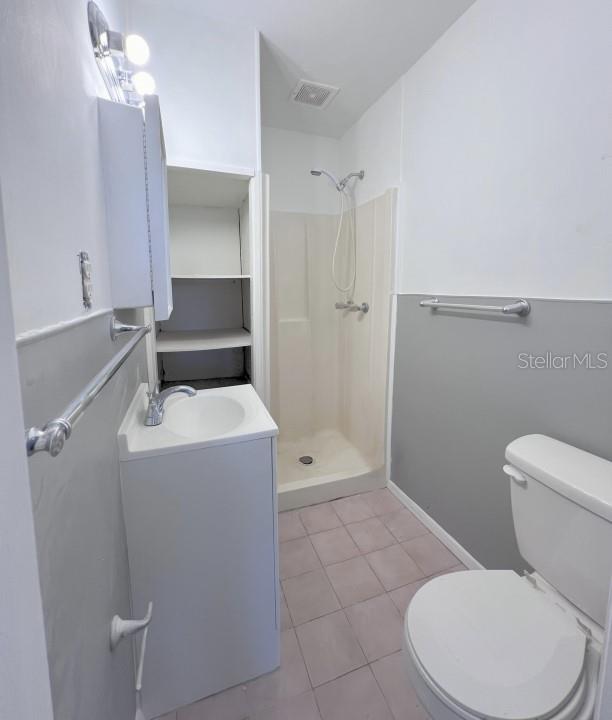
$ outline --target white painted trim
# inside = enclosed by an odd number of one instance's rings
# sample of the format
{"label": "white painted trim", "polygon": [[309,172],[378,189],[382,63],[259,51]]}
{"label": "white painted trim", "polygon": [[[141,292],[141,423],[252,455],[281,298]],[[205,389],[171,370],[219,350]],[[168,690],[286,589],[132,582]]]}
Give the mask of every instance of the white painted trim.
{"label": "white painted trim", "polygon": [[184,158],[167,158],[167,166],[170,168],[181,168],[228,174],[246,178],[253,178],[256,174],[255,169],[252,167],[225,165],[227,164],[206,163],[202,163],[192,159]]}
{"label": "white painted trim", "polygon": [[249,231],[251,275],[251,359],[252,383],[265,405],[269,407],[269,393],[267,378],[268,359],[266,355],[265,322],[266,307],[265,302],[265,284],[264,231],[265,193],[267,176],[259,174],[249,182]]}
{"label": "white painted trim", "polygon": [[389,490],[397,497],[400,502],[416,516],[431,532],[435,536],[469,569],[477,570],[485,569],[483,565],[474,558],[465,548],[418,505],[403,492],[393,481],[389,480],[387,485]]}
{"label": "white painted trim", "polygon": [[400,202],[399,190],[396,186],[386,191],[392,193],[393,201],[393,214],[391,233],[391,256],[392,260],[391,295],[391,302],[388,333],[388,352],[387,375],[386,402],[385,433],[385,476],[388,483],[391,478],[391,451],[394,372],[396,341],[397,311],[397,297],[395,293],[399,263],[398,256],[400,243],[398,235],[399,223],[398,215]]}
{"label": "white painted trim", "polygon": [[[101,316],[113,314],[113,308],[104,308],[85,315],[44,327],[23,332],[16,336],[16,342],[17,346],[27,345],[49,337],[70,329]],[[109,330],[109,339],[110,337],[110,328]]]}
{"label": "white painted trim", "polygon": [[261,237],[262,267],[262,341],[263,353],[262,360],[264,364],[263,371],[263,393],[262,398],[266,407],[270,410],[271,402],[271,357],[270,342],[271,334],[270,319],[271,305],[270,282],[270,178],[269,174],[262,174],[262,214]]}
{"label": "white painted trim", "polygon": [[[154,392],[158,384],[159,376],[159,371],[157,359],[156,332],[150,332],[145,336],[145,340],[147,367],[148,387],[150,392]],[[155,328],[155,316],[153,307],[145,307],[143,310],[143,323],[148,325],[152,328]]]}
{"label": "white painted trim", "polygon": [[259,30],[255,29],[255,40],[254,44],[255,50],[255,57],[254,68],[255,116],[254,120],[255,132],[256,165],[255,172],[261,174],[262,168],[261,135],[262,137],[261,126],[261,53],[260,49],[261,45],[261,35]]}
{"label": "white painted trim", "polygon": [[391,481],[391,471],[392,455],[391,451],[392,439],[393,394],[394,388],[394,373],[396,342],[397,312],[397,294],[391,294],[391,306],[389,326],[388,351],[387,386],[385,440],[385,475],[388,485]]}

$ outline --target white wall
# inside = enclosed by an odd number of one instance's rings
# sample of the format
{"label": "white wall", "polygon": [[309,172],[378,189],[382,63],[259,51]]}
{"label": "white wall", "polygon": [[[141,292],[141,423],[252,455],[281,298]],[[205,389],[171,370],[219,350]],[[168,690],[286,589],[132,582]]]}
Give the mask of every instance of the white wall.
{"label": "white wall", "polygon": [[[2,6],[0,31],[0,173],[4,199],[6,237],[16,332],[20,333],[90,315],[83,310],[77,251],[89,251],[93,267],[94,313],[110,306],[104,199],[98,137],[97,96],[107,95],[94,58],[89,36],[86,0],[64,0],[52,3],[11,0]],[[121,509],[116,439],[117,426],[137,384],[142,381],[143,352],[135,354],[84,415],[58,458],[42,454],[28,460],[40,577],[54,713],[57,720],[131,720],[134,716],[133,658],[128,644],[111,654],[108,643],[108,626],[114,613],[130,614],[127,554]],[[24,419],[10,415],[17,428],[42,423],[56,415],[118,349],[108,336],[108,315],[100,315],[67,331],[18,346]],[[124,28],[121,0],[98,0],[113,29]],[[26,545],[13,549],[17,562]],[[35,713],[19,717],[40,717]]]}
{"label": "white wall", "polygon": [[23,433],[24,421],[19,390],[20,381],[14,339],[14,331],[1,201],[0,196],[0,365],[3,371],[3,410],[0,420],[0,567],[3,588],[0,597],[0,716],[4,718],[35,718],[39,720],[53,720],[47,652],[32,513],[32,499],[30,491],[27,464],[23,447]]}
{"label": "white wall", "polygon": [[226,23],[178,7],[178,3],[130,0],[129,30],[144,35],[151,48],[150,70],[156,81],[163,121],[168,164],[227,170],[234,168],[253,173],[258,164],[259,102],[258,69],[257,63],[259,36],[252,27]]}
{"label": "white wall", "polygon": [[[0,28],[0,153],[6,229],[16,333],[22,332],[86,314],[83,307],[77,254],[81,249],[89,252],[93,268],[94,310],[110,306],[110,290],[104,226],[105,220],[97,131],[96,95],[107,96],[93,56],[88,30],[85,0],[72,0],[59,3],[26,3],[10,0],[7,7],[3,7]],[[106,0],[99,3],[113,27],[122,27],[120,0]]]}
{"label": "white wall", "polygon": [[612,298],[612,246],[609,229],[612,225],[612,141],[609,128],[612,100],[599,79],[612,60],[609,29],[612,25],[612,5],[605,0],[517,0],[513,2],[477,1],[403,77],[361,117],[339,142],[341,171],[365,168],[366,178],[356,189],[358,203],[382,193],[388,186],[399,185],[399,292],[586,298]]}
{"label": "white wall", "polygon": [[370,200],[381,196],[390,188],[398,186],[400,182],[401,160],[401,136],[402,84],[400,79],[375,102],[343,136],[340,141],[340,173],[343,175],[363,169],[365,173],[364,180],[353,183],[356,205],[361,205]]}
{"label": "white wall", "polygon": [[511,2],[478,2],[457,21],[428,53],[404,76],[403,125],[403,214],[400,233],[402,249],[401,292],[589,298],[612,298],[612,201],[612,136],[610,130],[612,98],[604,78],[612,62],[612,4],[607,0],[515,0]]}
{"label": "white wall", "polygon": [[339,160],[339,141],[333,138],[267,127],[262,127],[262,158],[263,170],[270,175],[270,203],[272,211],[319,214],[337,214],[339,210],[337,193],[327,178],[311,176],[310,169],[321,167],[334,174],[338,174]]}

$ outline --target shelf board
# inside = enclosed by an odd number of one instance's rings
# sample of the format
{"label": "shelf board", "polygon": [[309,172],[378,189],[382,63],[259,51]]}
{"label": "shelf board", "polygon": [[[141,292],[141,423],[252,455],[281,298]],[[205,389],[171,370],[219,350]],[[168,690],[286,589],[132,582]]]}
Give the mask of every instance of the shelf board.
{"label": "shelf board", "polygon": [[251,345],[251,337],[249,332],[242,328],[234,329],[187,331],[168,331],[159,333],[157,337],[157,352],[187,352],[247,347]]}
{"label": "shelf board", "polygon": [[181,279],[190,280],[201,279],[205,280],[218,279],[250,279],[251,276],[248,274],[239,274],[217,275],[191,274],[173,274],[171,279]]}

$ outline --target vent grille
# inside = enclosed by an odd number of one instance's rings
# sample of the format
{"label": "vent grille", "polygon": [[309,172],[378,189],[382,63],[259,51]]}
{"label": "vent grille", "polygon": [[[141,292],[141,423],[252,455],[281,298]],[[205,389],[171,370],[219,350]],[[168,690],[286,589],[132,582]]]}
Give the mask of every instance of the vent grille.
{"label": "vent grille", "polygon": [[313,107],[322,108],[327,107],[337,94],[339,92],[339,88],[332,86],[308,81],[304,80],[300,80],[296,86],[292,94],[293,102],[309,105]]}

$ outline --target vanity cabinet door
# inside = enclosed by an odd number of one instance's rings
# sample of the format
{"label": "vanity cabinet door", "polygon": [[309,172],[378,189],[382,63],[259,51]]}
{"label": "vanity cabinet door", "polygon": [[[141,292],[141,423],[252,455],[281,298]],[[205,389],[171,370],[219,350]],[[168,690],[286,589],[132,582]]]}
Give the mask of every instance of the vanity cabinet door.
{"label": "vanity cabinet door", "polygon": [[121,477],[131,579],[134,617],[144,616],[149,601],[153,601],[154,607],[144,666],[143,707],[147,718],[156,717],[191,702],[275,669],[279,665],[278,586],[276,539],[276,495],[272,438],[261,439],[121,462]]}
{"label": "vanity cabinet door", "polygon": [[98,98],[98,116],[106,216],[106,229],[112,301],[114,308],[129,308],[149,306],[152,302],[147,211],[144,145],[143,140],[144,127],[142,111],[138,108]]}

